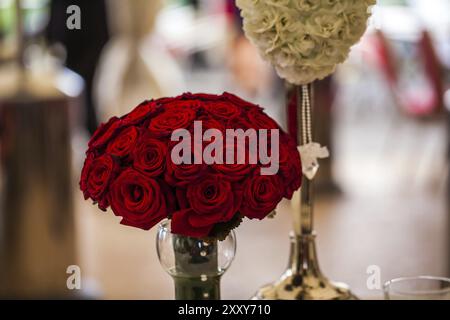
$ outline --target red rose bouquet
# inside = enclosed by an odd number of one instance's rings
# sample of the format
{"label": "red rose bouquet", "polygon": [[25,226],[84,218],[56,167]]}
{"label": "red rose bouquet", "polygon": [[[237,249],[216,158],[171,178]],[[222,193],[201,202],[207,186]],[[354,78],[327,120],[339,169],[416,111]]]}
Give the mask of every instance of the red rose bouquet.
{"label": "red rose bouquet", "polygon": [[[259,107],[228,93],[221,95],[187,94],[174,98],[166,98],[143,102],[132,111],[121,118],[114,117],[99,127],[90,140],[83,169],[81,174],[80,187],[86,199],[91,198],[104,212],[109,206],[116,216],[121,216],[122,224],[148,230],[165,218],[171,219],[171,228],[173,233],[191,237],[222,239],[246,217],[252,219],[264,219],[274,210],[283,197],[290,199],[301,184],[301,165],[299,153],[293,140]],[[270,155],[274,158],[274,149],[278,155],[275,160],[277,171],[269,174],[263,172],[269,165],[260,155]],[[238,129],[246,133],[241,143],[229,144],[228,134]],[[215,162],[203,161],[208,148]],[[186,137],[186,133],[192,133],[194,138],[188,136],[183,141],[185,148],[180,147],[180,136]],[[252,146],[251,141],[254,137],[258,145]],[[182,156],[184,162],[173,160]],[[228,138],[219,141],[220,134]],[[240,149],[244,157],[238,160]],[[264,135],[251,134],[264,131]]]}

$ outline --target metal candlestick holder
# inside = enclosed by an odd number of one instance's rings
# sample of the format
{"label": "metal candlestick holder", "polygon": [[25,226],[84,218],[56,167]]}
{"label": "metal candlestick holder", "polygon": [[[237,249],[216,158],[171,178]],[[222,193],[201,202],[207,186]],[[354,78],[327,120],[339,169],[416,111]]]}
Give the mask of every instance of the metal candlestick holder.
{"label": "metal candlestick holder", "polygon": [[[290,235],[290,254],[288,267],[279,280],[272,283],[259,289],[252,299],[257,300],[356,300],[357,298],[350,290],[348,286],[342,283],[337,283],[329,280],[321,272],[318,261],[315,242],[316,236],[313,227],[313,209],[314,189],[313,181],[304,177],[300,193],[300,212],[293,211],[293,231]],[[301,87],[297,87],[297,110],[298,132],[302,132],[302,117],[301,106],[302,92]],[[313,102],[313,85],[308,85],[308,92]],[[313,103],[311,103],[311,127],[313,127]],[[301,146],[305,142],[302,134],[298,134]]]}

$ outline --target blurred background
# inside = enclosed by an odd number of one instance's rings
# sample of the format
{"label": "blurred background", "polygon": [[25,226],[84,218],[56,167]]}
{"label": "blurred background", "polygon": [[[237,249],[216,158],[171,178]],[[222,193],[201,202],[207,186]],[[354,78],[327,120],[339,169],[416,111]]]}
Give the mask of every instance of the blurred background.
{"label": "blurred background", "polygon": [[[66,294],[67,265],[77,265],[81,267],[83,295],[108,299],[173,299],[173,282],[159,264],[155,247],[155,229],[148,232],[122,226],[114,215],[101,212],[84,199],[77,186],[87,141],[97,126],[112,116],[127,113],[144,99],[172,96],[188,91],[213,93],[232,92],[260,105],[286,129],[286,86],[242,34],[239,13],[233,0],[69,0],[0,0],[0,184],[0,296],[54,297]],[[368,267],[378,265],[382,282],[398,277],[421,275],[450,276],[449,195],[448,179],[450,104],[450,0],[378,0],[367,33],[334,75],[316,84],[315,92],[316,132],[318,139],[332,148],[332,157],[323,163],[317,185],[316,225],[320,263],[325,274],[332,279],[346,282],[363,299],[381,299],[381,291],[367,288]],[[247,299],[262,285],[277,279],[287,264],[293,205],[281,203],[276,219],[260,222],[245,223],[237,231],[238,250],[235,261],[223,278],[222,293],[224,299]],[[78,13],[81,21],[78,27],[73,17]]]}

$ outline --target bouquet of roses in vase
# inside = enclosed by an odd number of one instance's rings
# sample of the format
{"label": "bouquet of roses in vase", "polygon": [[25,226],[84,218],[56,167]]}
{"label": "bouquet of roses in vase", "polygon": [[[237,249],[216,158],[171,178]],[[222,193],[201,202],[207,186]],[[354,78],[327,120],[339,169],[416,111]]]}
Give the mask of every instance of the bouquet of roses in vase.
{"label": "bouquet of roses in vase", "polygon": [[85,162],[81,175],[80,186],[86,199],[91,198],[100,209],[105,211],[110,207],[113,213],[121,218],[122,224],[147,230],[161,222],[158,237],[158,251],[162,264],[175,279],[177,298],[219,298],[219,278],[229,265],[234,255],[234,237],[231,231],[245,218],[262,220],[271,214],[283,198],[290,199],[301,184],[301,168],[300,155],[294,142],[261,108],[228,93],[219,96],[187,93],[175,98],[166,98],[143,102],[129,113],[119,118],[115,117],[99,127],[90,140]]}

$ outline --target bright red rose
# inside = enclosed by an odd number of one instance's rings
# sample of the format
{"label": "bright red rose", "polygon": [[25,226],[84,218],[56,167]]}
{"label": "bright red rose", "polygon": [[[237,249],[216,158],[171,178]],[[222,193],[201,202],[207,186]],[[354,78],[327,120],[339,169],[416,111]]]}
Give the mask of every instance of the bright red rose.
{"label": "bright red rose", "polygon": [[201,104],[200,101],[196,100],[174,100],[170,102],[169,102],[164,105],[164,110],[167,112],[183,112],[186,110],[195,111],[199,108]]}
{"label": "bright red rose", "polygon": [[222,95],[223,98],[231,103],[240,107],[246,110],[255,109],[261,110],[263,109],[256,105],[242,99],[233,94],[226,92]]}
{"label": "bright red rose", "polygon": [[[92,198],[104,211],[110,205],[115,214],[122,217],[122,224],[148,229],[164,218],[172,218],[172,232],[186,236],[199,237],[222,237],[232,229],[243,215],[253,219],[262,219],[275,209],[282,197],[291,198],[293,193],[301,185],[301,164],[297,147],[290,137],[281,130],[275,121],[265,114],[260,107],[228,93],[222,95],[196,94],[187,93],[177,97],[146,101],[137,106],[134,110],[120,118],[115,117],[99,127],[91,139],[80,179],[80,187],[86,198]],[[203,134],[207,129],[218,129],[223,135],[223,164],[205,165],[203,157],[193,157],[196,151],[199,156],[212,141],[202,141],[202,145],[191,149],[191,164],[176,164],[172,162],[171,151],[180,142],[169,140],[176,129],[187,129],[191,133],[192,143],[200,143],[192,134],[194,121],[202,121]],[[227,146],[226,129],[253,129],[280,130],[280,153],[278,174],[271,176],[260,176],[262,165],[258,155],[250,152],[261,150],[260,141],[246,138],[245,142]],[[227,150],[236,150],[232,164],[226,164]],[[243,151],[246,159],[238,159],[238,150]],[[257,144],[249,147],[249,139]],[[201,164],[194,163],[198,158],[203,160]],[[269,153],[272,146],[268,145]]]}
{"label": "bright red rose", "polygon": [[263,176],[255,175],[247,180],[244,185],[243,192],[243,200],[239,211],[248,218],[253,219],[263,219],[274,210],[283,197],[283,186],[279,177],[275,175],[269,176]]}
{"label": "bright red rose", "polygon": [[87,192],[87,188],[90,168],[95,157],[93,152],[88,152],[86,153],[86,157],[81,173],[80,181],[79,183],[81,191],[83,191],[85,199],[88,199],[89,197],[86,192]]}
{"label": "bright red rose", "polygon": [[[196,121],[201,121],[202,123],[202,125],[203,133],[208,130],[211,129],[216,129],[222,131],[220,132],[224,132],[225,130],[225,126],[219,121],[207,115],[201,115],[203,116],[199,116],[197,120],[196,118]],[[190,129],[192,131],[194,127],[193,124]]]}
{"label": "bright red rose", "polygon": [[167,151],[167,144],[156,139],[149,137],[149,135],[143,135],[140,139],[134,151],[134,156],[133,154],[134,162],[134,168],[149,177],[154,178],[160,176],[165,170]]}
{"label": "bright red rose", "polygon": [[195,117],[195,111],[191,109],[185,109],[181,111],[171,110],[166,111],[151,119],[149,127],[149,131],[156,136],[161,137],[166,137],[171,135],[176,129],[185,128],[189,127],[192,123]]}
{"label": "bright red rose", "polygon": [[90,198],[98,203],[99,206],[102,210],[106,210],[108,203],[107,198],[103,196],[107,188],[115,170],[115,163],[113,159],[110,155],[106,154],[95,159],[94,159],[90,153],[87,158],[81,175],[80,185],[86,199]]}
{"label": "bright red rose", "polygon": [[276,122],[262,111],[256,108],[251,110],[247,113],[248,119],[248,120],[253,126],[253,128],[258,129],[268,129],[266,130],[275,129],[280,129],[280,128]]}
{"label": "bright red rose", "polygon": [[109,197],[112,210],[118,216],[122,217],[121,225],[122,224],[148,230],[155,225],[168,216],[171,210],[167,203],[173,202],[173,197],[167,188],[162,189],[162,187],[157,180],[152,179],[130,168],[123,171],[112,184]]}
{"label": "bright red rose", "polygon": [[[201,105],[203,98],[204,94],[200,94],[184,93],[176,97],[170,97],[160,98],[156,100],[155,99],[155,103],[162,106],[163,106],[165,110],[167,107],[171,108],[172,106],[175,107],[181,106],[182,109],[184,105],[185,106],[192,106],[195,108]],[[186,105],[186,101],[190,101],[191,105],[187,104]]]}
{"label": "bright red rose", "polygon": [[[256,167],[256,164],[250,164],[250,154],[248,148],[243,149],[243,145],[234,147],[234,163],[230,164],[227,164],[227,151],[229,148],[225,147],[223,153],[223,164],[213,164],[212,167],[214,170],[223,175],[227,179],[233,182],[237,182],[241,181],[250,175]],[[242,154],[245,154],[245,158],[244,163],[238,163],[238,150],[241,150]],[[258,156],[256,153],[256,160]]]}
{"label": "bright red rose", "polygon": [[215,101],[222,100],[222,97],[217,95],[211,94],[199,93],[195,94],[191,93],[185,93],[181,95],[181,99],[203,101]]}
{"label": "bright red rose", "polygon": [[117,132],[123,125],[121,120],[116,117],[112,117],[107,123],[101,124],[99,128],[95,131],[88,144],[89,148],[96,148],[104,146]]}
{"label": "bright red rose", "polygon": [[140,104],[134,109],[129,113],[123,117],[122,116],[122,121],[124,125],[136,125],[154,115],[158,112],[162,110],[161,109],[154,101],[144,101],[144,102]]}
{"label": "bright red rose", "polygon": [[254,126],[244,117],[236,117],[238,118],[231,119],[227,121],[226,126],[225,124],[226,129],[232,129],[236,130],[237,129],[241,129],[245,131],[249,129],[254,129]]}
{"label": "bright red rose", "polygon": [[136,143],[138,136],[138,130],[133,126],[127,128],[120,133],[116,138],[110,141],[107,147],[106,151],[110,154],[114,156],[120,157],[124,157],[129,155],[133,149]]}
{"label": "bright red rose", "polygon": [[301,160],[299,152],[295,152],[296,146],[291,139],[284,139],[282,138],[280,143],[279,174],[283,181],[285,193],[282,195],[288,199],[292,199],[293,193],[300,188],[302,181],[302,175]]}
{"label": "bright red rose", "polygon": [[198,180],[202,178],[206,170],[206,164],[193,164],[195,163],[187,164],[183,164],[177,165],[172,162],[170,151],[167,156],[166,165],[165,179],[169,185],[176,187],[183,187]]}
{"label": "bright red rose", "polygon": [[175,212],[172,217],[171,224],[171,232],[175,234],[179,234],[190,237],[199,238],[204,238],[208,236],[212,229],[214,225],[212,224],[204,226],[197,224],[199,214],[189,208]]}
{"label": "bright red rose", "polygon": [[222,174],[224,178],[229,180],[233,182],[238,182],[242,180],[250,174],[255,167],[251,165],[245,164],[214,164],[213,166],[214,168],[217,172]]}
{"label": "bright red rose", "polygon": [[241,199],[241,195],[238,188],[234,188],[230,182],[216,175],[209,174],[197,183],[188,185],[186,195],[191,208],[198,214],[190,218],[191,223],[193,223],[197,226],[205,226],[221,222],[229,221],[234,215],[240,205]]}
{"label": "bright red rose", "polygon": [[204,108],[208,112],[215,117],[219,119],[224,119],[228,120],[233,119],[237,117],[241,114],[241,109],[235,105],[225,102],[220,101],[216,101],[211,103],[207,103]]}

